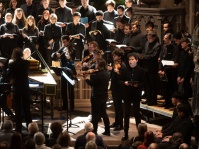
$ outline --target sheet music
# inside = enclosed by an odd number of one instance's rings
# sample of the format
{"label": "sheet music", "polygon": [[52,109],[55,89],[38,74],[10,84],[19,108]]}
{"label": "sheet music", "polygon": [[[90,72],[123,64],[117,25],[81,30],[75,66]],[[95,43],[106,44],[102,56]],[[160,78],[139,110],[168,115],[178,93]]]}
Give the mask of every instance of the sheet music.
{"label": "sheet music", "polygon": [[75,85],[75,81],[74,80],[70,80],[72,79],[70,78],[65,74],[66,73],[62,71],[62,75],[69,81],[71,85]]}
{"label": "sheet music", "polygon": [[82,17],[81,19],[80,17],[80,22],[84,24],[88,23],[88,17]]}
{"label": "sheet music", "polygon": [[109,43],[114,42],[118,42],[116,40],[112,39],[107,39],[105,40],[109,42]]}
{"label": "sheet music", "polygon": [[128,47],[125,45],[117,45],[115,46],[119,48],[124,47]]}
{"label": "sheet music", "polygon": [[113,24],[105,24],[104,22],[104,24],[107,28],[109,30],[114,30],[115,28]]}
{"label": "sheet music", "polygon": [[174,65],[174,61],[164,60],[161,61],[163,66],[166,66],[164,65],[169,66],[173,66]]}

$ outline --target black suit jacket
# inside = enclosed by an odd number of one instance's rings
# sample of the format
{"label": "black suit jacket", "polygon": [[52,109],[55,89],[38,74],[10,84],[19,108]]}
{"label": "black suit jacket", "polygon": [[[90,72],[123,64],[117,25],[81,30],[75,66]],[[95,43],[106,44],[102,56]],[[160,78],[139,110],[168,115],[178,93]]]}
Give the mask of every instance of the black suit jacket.
{"label": "black suit jacket", "polygon": [[32,4],[30,8],[29,7],[30,11],[28,15],[28,5],[27,4],[23,4],[22,6],[21,4],[21,9],[22,9],[26,17],[28,17],[30,15],[34,16],[35,19],[36,17],[36,12],[37,8],[35,4]]}
{"label": "black suit jacket", "polygon": [[58,7],[57,9],[56,7],[55,14],[56,14],[58,19],[56,20],[59,22],[67,23],[72,21],[72,9],[68,7],[63,7],[65,8]]}
{"label": "black suit jacket", "polygon": [[59,50],[60,46],[61,37],[62,35],[62,31],[61,27],[57,26],[59,25],[53,24],[55,25],[51,24],[47,24],[44,28],[44,35],[45,45],[46,47],[50,46],[48,42],[52,39],[53,39],[55,43],[54,42],[54,46],[53,51],[55,51]]}

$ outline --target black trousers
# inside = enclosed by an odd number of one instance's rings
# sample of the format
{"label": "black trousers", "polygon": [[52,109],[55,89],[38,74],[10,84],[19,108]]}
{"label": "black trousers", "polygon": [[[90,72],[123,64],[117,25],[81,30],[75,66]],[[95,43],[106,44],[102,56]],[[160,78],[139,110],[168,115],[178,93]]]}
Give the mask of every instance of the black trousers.
{"label": "black trousers", "polygon": [[94,101],[91,101],[91,105],[92,117],[92,121],[94,129],[94,131],[93,129],[94,133],[97,133],[98,125],[98,121],[100,117],[102,117],[104,122],[105,127],[105,131],[110,131],[110,126],[109,128],[110,122],[108,116],[106,112],[106,102],[102,102],[102,103]]}
{"label": "black trousers", "polygon": [[135,118],[136,124],[137,127],[139,123],[141,123],[140,107],[141,93],[141,91],[136,89],[134,90],[127,96],[126,97],[124,101],[124,129],[125,135],[128,135],[129,126],[129,122],[131,111],[132,104],[131,106],[132,103],[133,105],[133,114]]}
{"label": "black trousers", "polygon": [[24,89],[22,90],[15,90],[13,94],[13,102],[15,110],[16,122],[16,130],[17,132],[21,132],[22,130],[22,120],[21,111],[23,110],[25,116],[26,126],[28,126],[28,124],[32,122],[32,118],[30,110],[30,105],[29,90],[24,90]]}
{"label": "black trousers", "polygon": [[115,110],[115,125],[120,125],[122,128],[123,124],[123,106],[122,99],[121,90],[112,90],[112,96],[114,104]]}
{"label": "black trousers", "polygon": [[67,110],[68,108],[68,103],[70,100],[70,110],[72,110],[73,112],[74,108],[74,86],[69,83],[62,75],[61,78],[61,92],[63,104],[62,107],[63,105],[63,109]]}

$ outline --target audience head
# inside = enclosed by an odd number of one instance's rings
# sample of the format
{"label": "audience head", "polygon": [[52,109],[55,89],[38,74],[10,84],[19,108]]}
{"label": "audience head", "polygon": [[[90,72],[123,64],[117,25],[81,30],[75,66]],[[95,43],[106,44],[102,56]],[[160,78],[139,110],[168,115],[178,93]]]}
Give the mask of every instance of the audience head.
{"label": "audience head", "polygon": [[185,51],[189,49],[190,45],[191,44],[190,39],[186,38],[182,38],[181,41],[182,50],[183,48]]}
{"label": "audience head", "polygon": [[134,11],[132,7],[130,7],[126,9],[125,13],[127,17],[132,18],[133,14],[134,16]]}
{"label": "audience head", "polygon": [[177,107],[178,116],[182,117],[186,117],[190,115],[190,106],[187,104],[181,104],[177,105],[176,109]]}
{"label": "audience head", "polygon": [[10,0],[9,7],[10,8],[14,8],[14,10],[17,6],[17,0]]}
{"label": "audience head", "polygon": [[138,126],[138,135],[144,135],[145,133],[146,131],[147,133],[147,127],[146,123],[139,123]]}
{"label": "audience head", "polygon": [[172,38],[172,34],[170,33],[166,33],[163,38],[164,44],[168,45],[171,44]]}
{"label": "audience head", "polygon": [[39,132],[39,128],[37,123],[33,122],[31,122],[30,124],[29,122],[28,128],[28,132],[33,135],[38,132]]}
{"label": "audience head", "polygon": [[116,20],[116,28],[122,30],[123,32],[124,28],[124,27],[126,23],[124,19],[120,17],[119,16]]}
{"label": "audience head", "polygon": [[175,132],[170,139],[170,142],[173,144],[171,145],[177,148],[180,146],[181,143],[182,145],[183,141],[183,137],[181,133],[177,132]]}
{"label": "audience head", "polygon": [[62,148],[59,144],[55,144],[52,148],[53,149],[62,149]]}
{"label": "audience head", "polygon": [[53,122],[52,124],[51,122],[50,128],[52,132],[52,134],[53,136],[58,137],[60,133],[62,133],[63,130],[62,125],[60,122]]}
{"label": "audience head", "polygon": [[74,24],[78,24],[80,21],[81,14],[78,12],[74,12],[73,15],[73,22]]}
{"label": "audience head", "polygon": [[67,132],[64,132],[60,133],[57,139],[57,143],[62,147],[69,147],[71,144],[71,140],[70,136]]}
{"label": "audience head", "polygon": [[41,1],[42,5],[45,9],[49,7],[50,0],[43,0]]}
{"label": "audience head", "polygon": [[0,145],[0,149],[9,149],[9,143],[5,142],[1,142]]}
{"label": "audience head", "polygon": [[45,137],[43,133],[41,132],[37,132],[36,134],[35,132],[34,138],[33,138],[36,144],[37,145],[41,145],[45,143]]}
{"label": "audience head", "polygon": [[90,53],[91,53],[96,49],[99,47],[97,42],[96,41],[92,41],[88,43],[88,48]]}
{"label": "audience head", "polygon": [[159,149],[159,148],[157,143],[151,143],[148,148],[149,149]]}
{"label": "audience head", "polygon": [[93,124],[90,122],[86,122],[84,126],[85,133],[86,132],[92,132],[93,130]]}
{"label": "audience head", "polygon": [[25,48],[23,51],[23,58],[25,59],[29,59],[31,56],[31,52],[30,48]]}
{"label": "audience head", "polygon": [[64,8],[66,5],[67,1],[65,0],[59,0],[59,3],[62,8]]}
{"label": "audience head", "polygon": [[180,103],[182,103],[184,100],[184,94],[178,91],[176,91],[172,94],[172,98],[171,101],[172,99],[172,104],[176,106],[177,105]]}
{"label": "audience head", "polygon": [[84,9],[86,9],[87,8],[89,4],[89,0],[81,0],[81,3]]}
{"label": "audience head", "polygon": [[14,132],[11,138],[10,143],[10,149],[22,149],[24,146],[21,134],[17,132]]}
{"label": "audience head", "polygon": [[179,147],[179,149],[190,149],[189,145],[185,143],[182,143]]}
{"label": "audience head", "polygon": [[50,14],[50,18],[48,19],[50,19],[50,23],[53,24],[55,24],[57,21],[57,15],[55,13],[51,13],[53,14]]}
{"label": "audience head", "polygon": [[70,37],[68,35],[64,35],[61,37],[62,45],[63,46],[65,47],[69,46],[70,41]]}
{"label": "audience head", "polygon": [[144,145],[148,147],[150,144],[154,142],[154,135],[152,131],[147,131],[146,133],[145,131],[144,138]]}
{"label": "audience head", "polygon": [[10,120],[5,120],[3,124],[2,129],[8,131],[12,131],[13,129],[13,122]]}
{"label": "audience head", "polygon": [[34,140],[30,138],[31,139],[26,140],[25,145],[25,149],[36,149],[35,145],[35,141]]}
{"label": "audience head", "polygon": [[98,149],[97,145],[96,145],[95,141],[90,141],[86,143],[85,149]]}
{"label": "audience head", "polygon": [[131,24],[125,24],[124,27],[124,34],[126,35],[131,33]]}
{"label": "audience head", "polygon": [[95,143],[96,137],[95,133],[91,132],[89,132],[86,134],[86,138],[87,142],[90,141],[94,141]]}
{"label": "audience head", "polygon": [[112,52],[113,59],[114,61],[117,60],[121,60],[124,54],[122,50],[118,48],[114,48],[116,49]]}
{"label": "audience head", "polygon": [[116,4],[114,0],[107,0],[105,4],[107,8],[108,13],[109,12],[113,12],[114,8]]}

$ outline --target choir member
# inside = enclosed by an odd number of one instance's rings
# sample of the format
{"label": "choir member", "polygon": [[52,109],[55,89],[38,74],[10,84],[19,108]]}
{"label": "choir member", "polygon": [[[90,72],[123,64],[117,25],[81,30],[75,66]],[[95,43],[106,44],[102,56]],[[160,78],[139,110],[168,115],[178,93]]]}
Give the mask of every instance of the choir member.
{"label": "choir member", "polygon": [[52,7],[51,9],[49,5],[50,1],[51,0],[41,0],[41,5],[39,5],[38,9],[37,7],[36,18],[36,22],[37,24],[39,20],[40,20],[44,10],[47,10],[51,13],[49,14],[53,13]]}
{"label": "choir member", "polygon": [[62,30],[63,32],[65,29],[66,23],[71,22],[72,22],[72,9],[66,6],[67,1],[65,0],[59,0],[60,7],[56,8],[55,13],[56,14],[58,19],[57,22],[62,24],[59,25],[62,27],[63,27]]}
{"label": "choir member", "polygon": [[116,4],[114,0],[107,0],[106,3],[107,11],[104,12],[104,20],[109,21],[113,23],[114,23],[114,18],[117,17],[117,11],[114,9]]}
{"label": "choir member", "polygon": [[97,42],[99,46],[99,50],[100,49],[104,51],[105,51],[107,50],[107,46],[106,39],[110,38],[110,32],[106,26],[107,23],[109,26],[109,22],[108,22],[103,19],[104,15],[104,13],[100,10],[98,11],[97,11],[95,15],[96,15],[96,21],[93,21],[91,26],[91,30],[90,34],[92,38],[92,40]]}
{"label": "choir member", "polygon": [[56,24],[57,20],[57,18],[56,14],[52,13],[50,16],[50,24],[45,25],[44,30],[44,40],[45,44],[44,42],[46,49],[47,59],[46,63],[47,61],[48,66],[51,66],[52,64],[51,54],[56,51],[60,48],[60,43],[62,34],[62,30],[61,27],[60,27]]}
{"label": "choir member", "polygon": [[75,12],[73,15],[73,22],[69,23],[66,28],[66,35],[68,35],[72,38],[73,38],[74,41],[73,42],[77,44],[75,45],[74,46],[76,55],[75,56],[76,59],[81,60],[82,58],[82,52],[84,48],[84,39],[86,32],[86,30],[84,24],[80,23],[80,19],[81,15],[79,12]]}
{"label": "choir member", "polygon": [[[39,47],[38,49],[45,61],[47,61],[47,56],[46,51],[47,51],[46,47],[44,43],[44,29],[45,25],[49,24],[50,22],[49,17],[50,19],[50,14],[48,10],[44,10],[41,17],[41,21],[40,19],[39,21],[37,25],[37,26],[39,30],[39,37],[38,41]],[[41,66],[43,69],[44,67],[43,62]]]}
{"label": "choir member", "polygon": [[17,47],[17,45],[20,33],[19,34],[19,29],[17,25],[13,23],[12,22],[12,15],[11,13],[7,13],[5,16],[5,23],[0,26],[0,31],[1,43],[0,47],[1,45],[1,54],[3,57],[10,58],[12,53],[13,49]]}
{"label": "choir member", "polygon": [[35,4],[34,5],[33,0],[26,0],[26,3],[21,5],[21,9],[22,9],[24,13],[26,18],[30,15],[32,15],[35,19],[36,17],[36,8],[37,8]]}
{"label": "choir member", "polygon": [[[37,27],[36,26],[35,20],[33,16],[29,15],[31,16],[28,16],[27,20],[27,24],[25,26],[22,31],[22,34],[24,42],[23,49],[28,48],[32,49],[31,50],[31,53],[33,53],[36,49],[35,50],[37,42],[37,41],[39,37],[39,31]],[[35,58],[36,58],[36,55],[31,56]]]}
{"label": "choir member", "polygon": [[8,13],[8,12],[12,14],[13,17],[14,15],[15,10],[17,7],[17,0],[10,0],[9,4],[9,8],[6,9],[6,13]]}

